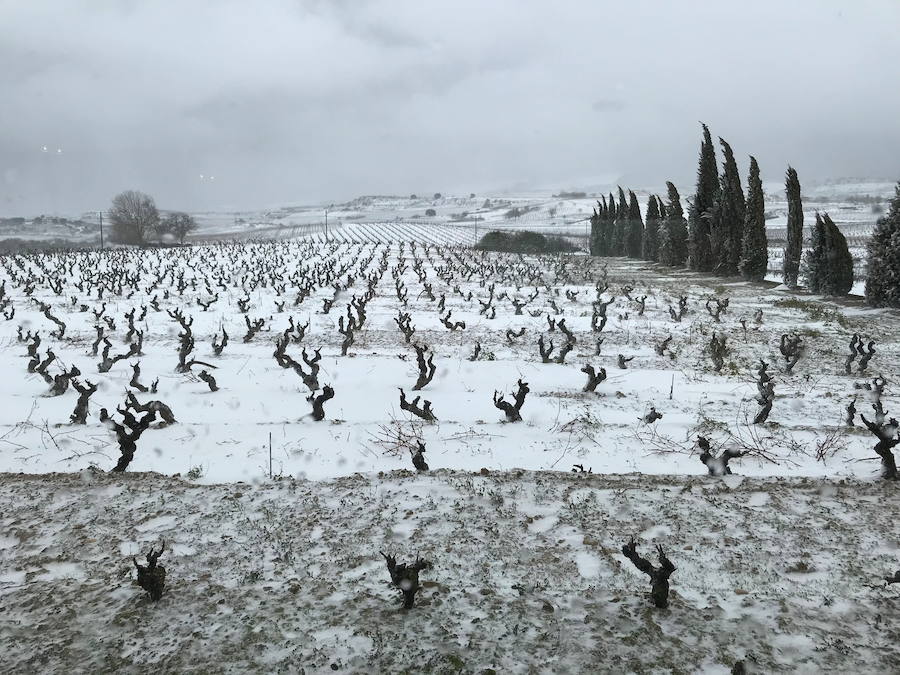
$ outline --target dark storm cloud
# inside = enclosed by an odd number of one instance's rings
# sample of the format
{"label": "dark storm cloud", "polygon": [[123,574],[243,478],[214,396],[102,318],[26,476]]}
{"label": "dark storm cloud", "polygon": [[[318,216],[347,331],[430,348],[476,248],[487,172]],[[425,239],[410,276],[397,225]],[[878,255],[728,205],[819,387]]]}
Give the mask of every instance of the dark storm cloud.
{"label": "dark storm cloud", "polygon": [[731,142],[742,164],[751,152],[760,160],[764,180],[779,181],[788,161],[807,179],[854,175],[899,177],[900,93],[895,85],[900,57],[900,1],[807,0],[639,2],[500,0],[437,2],[418,0],[197,0],[129,2],[114,0],[0,0],[0,213],[72,212],[105,206],[114,192],[131,187],[155,194],[160,205],[190,209],[240,207],[350,197],[359,193],[482,190],[521,184],[563,189],[613,180],[656,187],[671,177],[688,193],[698,147],[700,119]]}

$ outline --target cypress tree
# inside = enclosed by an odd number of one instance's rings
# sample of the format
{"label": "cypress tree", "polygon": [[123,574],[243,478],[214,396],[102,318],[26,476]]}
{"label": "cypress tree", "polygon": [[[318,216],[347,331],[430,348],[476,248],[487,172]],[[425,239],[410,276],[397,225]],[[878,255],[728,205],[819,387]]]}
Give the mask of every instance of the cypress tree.
{"label": "cypress tree", "polygon": [[661,221],[659,207],[656,196],[651,194],[648,201],[646,217],[646,225],[642,242],[642,258],[651,261],[656,261],[658,258],[659,236],[659,226]]}
{"label": "cypress tree", "polygon": [[712,271],[717,274],[721,274],[723,257],[727,259],[726,246],[727,248],[727,231],[722,221],[723,196],[725,179],[724,174],[719,176],[719,187],[717,191],[717,199],[712,211],[712,216],[710,220],[710,251]]}
{"label": "cypress tree", "polygon": [[676,188],[672,182],[666,181],[668,202],[666,206],[667,219],[673,217],[684,220],[683,211],[680,200],[680,196]]}
{"label": "cypress tree", "polygon": [[598,202],[599,206],[599,237],[598,248],[601,252],[600,255],[607,256],[609,255],[607,230],[607,206],[605,197],[601,196],[601,202]]}
{"label": "cypress tree", "polygon": [[602,207],[598,199],[597,206],[593,208],[593,213],[590,219],[590,227],[589,250],[591,256],[598,256],[602,255]]}
{"label": "cypress tree", "polygon": [[737,274],[740,261],[743,228],[745,219],[745,202],[738,170],[731,147],[724,139],[720,138],[724,156],[723,173],[720,179],[720,194],[715,212],[713,226],[711,230],[711,240],[715,264],[714,271],[721,276],[733,276]]}
{"label": "cypress tree", "polygon": [[617,209],[613,193],[610,191],[607,205],[605,233],[606,243],[606,251],[608,256],[612,256],[617,255],[615,248],[615,222]]}
{"label": "cypress tree", "polygon": [[789,166],[786,173],[785,191],[788,204],[788,213],[786,239],[786,245],[784,250],[783,277],[784,283],[791,288],[796,288],[801,258],[803,230],[803,213],[801,195],[801,188],[796,170]]}
{"label": "cypress tree", "polygon": [[828,238],[827,261],[827,292],[832,295],[846,295],[851,291],[854,281],[854,262],[844,235],[826,212],[823,217]]}
{"label": "cypress tree", "polygon": [[614,255],[623,256],[627,254],[626,248],[628,228],[628,204],[623,189],[618,185],[619,198],[615,218],[615,223],[613,243],[614,251]]}
{"label": "cypress tree", "polygon": [[806,255],[803,262],[805,281],[810,292],[826,295],[846,295],[851,290],[853,283],[853,261],[844,236],[826,212],[823,217],[816,211],[816,220],[812,240],[812,248]]}
{"label": "cypress tree", "polygon": [[615,206],[607,203],[605,206],[603,214],[603,248],[605,256],[609,256],[613,255],[612,242],[614,222],[614,218],[610,212],[614,212]]}
{"label": "cypress tree", "polygon": [[660,230],[659,243],[659,262],[671,266],[679,266],[684,265],[687,255],[687,225],[683,215],[679,194],[673,183],[667,181],[668,197],[668,204],[666,208],[666,218]]}
{"label": "cypress tree", "polygon": [[629,190],[628,230],[627,241],[627,256],[633,258],[640,258],[641,254],[642,242],[644,234],[644,226],[637,198],[634,192]]}
{"label": "cypress tree", "polygon": [[760,281],[764,279],[767,271],[768,260],[767,241],[765,225],[765,216],[764,197],[758,164],[755,158],[751,155],[749,173],[745,220],[742,244],[742,256],[740,264],[740,272],[745,279],[753,281]]}
{"label": "cypress tree", "polygon": [[895,194],[887,214],[878,219],[874,232],[868,244],[867,257],[867,276],[865,288],[865,297],[868,304],[875,307],[900,307],[900,181],[895,187]]}
{"label": "cypress tree", "polygon": [[667,216],[667,212],[666,207],[663,201],[658,194],[656,197],[657,203],[659,210],[660,218],[663,222]]}
{"label": "cypress tree", "polygon": [[826,258],[825,251],[826,239],[824,222],[817,210],[815,216],[815,222],[811,234],[811,248],[802,258],[802,272],[807,288],[814,293],[818,292],[821,285],[821,279],[823,275],[823,262]]}
{"label": "cypress tree", "polygon": [[606,224],[605,220],[606,216],[605,211],[606,210],[605,199],[603,196],[602,201],[598,201],[598,241],[597,245],[599,254],[604,256],[608,255],[608,250],[606,246],[607,239],[605,229]]}
{"label": "cypress tree", "polygon": [[714,146],[707,126],[703,123],[703,137],[698,165],[696,190],[689,214],[689,267],[694,270],[707,272],[713,270],[713,262],[710,239],[710,224],[719,195],[719,183]]}

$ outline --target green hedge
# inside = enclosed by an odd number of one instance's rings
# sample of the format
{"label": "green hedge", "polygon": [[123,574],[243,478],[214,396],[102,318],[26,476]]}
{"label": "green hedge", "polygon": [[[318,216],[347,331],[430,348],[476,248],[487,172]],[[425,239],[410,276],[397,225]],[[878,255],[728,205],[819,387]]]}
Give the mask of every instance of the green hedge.
{"label": "green hedge", "polygon": [[535,232],[523,230],[515,231],[491,231],[484,235],[475,247],[480,250],[504,252],[534,254],[568,252],[578,251],[578,246],[560,236],[547,236]]}

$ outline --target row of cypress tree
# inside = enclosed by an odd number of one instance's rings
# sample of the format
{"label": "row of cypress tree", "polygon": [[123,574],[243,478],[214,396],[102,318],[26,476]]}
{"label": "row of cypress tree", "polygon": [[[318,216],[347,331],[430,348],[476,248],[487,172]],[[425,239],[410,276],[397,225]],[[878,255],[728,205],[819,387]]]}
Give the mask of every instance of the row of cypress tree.
{"label": "row of cypress tree", "polygon": [[723,138],[719,139],[723,155],[722,174],[718,172],[714,145],[708,127],[703,123],[703,138],[701,145],[695,193],[689,211],[689,235],[687,265],[689,269],[724,276],[741,276],[749,280],[762,280],[765,276],[768,264],[768,250],[765,227],[764,195],[757,160],[751,155],[746,198],[741,184],[739,172],[732,148]]}
{"label": "row of cypress tree", "polygon": [[645,224],[635,193],[629,189],[627,198],[622,187],[618,188],[618,203],[613,192],[597,201],[591,220],[590,253],[599,256],[624,256],[662,262],[673,265],[683,264],[687,248],[687,230],[677,189],[670,181],[667,185],[667,202],[657,195],[650,195],[647,207]]}
{"label": "row of cypress tree", "polygon": [[765,228],[764,199],[758,164],[752,156],[746,201],[731,146],[720,138],[724,155],[723,174],[718,174],[714,147],[707,127],[703,124],[704,138],[701,149],[696,192],[686,221],[677,188],[669,181],[665,203],[658,195],[650,195],[644,224],[635,193],[629,190],[627,200],[624,191],[620,186],[618,203],[612,192],[600,200],[591,218],[590,254],[602,256],[625,256],[655,261],[671,266],[686,266],[693,270],[731,276],[741,273],[745,278],[759,280],[765,276],[768,261]]}
{"label": "row of cypress tree", "polygon": [[[723,155],[722,173],[718,171],[715,148],[708,128],[704,123],[695,190],[686,221],[676,187],[668,181],[666,203],[658,195],[650,195],[644,224],[634,191],[629,190],[627,200],[623,188],[618,188],[619,200],[611,193],[598,202],[591,219],[591,255],[641,258],[672,266],[685,266],[692,270],[728,277],[739,275],[748,280],[759,281],[765,277],[768,265],[768,244],[766,235],[764,194],[757,160],[751,155],[746,198],[732,148],[723,138],[719,139]],[[787,240],[784,257],[783,278],[788,287],[796,287],[801,270],[811,292],[833,295],[847,294],[853,282],[853,263],[845,239],[829,216],[816,214],[816,225],[812,232],[812,247],[801,265],[803,234],[803,213],[798,173],[790,166],[786,175],[786,192],[788,204]]]}

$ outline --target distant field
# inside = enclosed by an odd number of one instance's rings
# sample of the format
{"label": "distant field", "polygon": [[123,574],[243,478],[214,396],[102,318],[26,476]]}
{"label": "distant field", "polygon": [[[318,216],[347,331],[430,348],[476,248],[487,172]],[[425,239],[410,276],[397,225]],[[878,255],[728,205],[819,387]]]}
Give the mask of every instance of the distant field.
{"label": "distant field", "polygon": [[[442,245],[472,245],[488,230],[526,229],[544,234],[562,235],[586,249],[590,227],[588,221],[599,194],[576,198],[535,193],[514,195],[432,198],[403,196],[368,196],[329,206],[326,235],[325,206],[300,205],[244,212],[206,212],[193,214],[199,229],[187,238],[192,242],[256,239],[298,239],[316,242],[377,243],[415,242]],[[847,238],[856,261],[857,292],[861,292],[865,278],[865,247],[881,210],[893,192],[893,183],[872,181],[843,182],[804,188],[806,237],[817,210],[828,212]],[[63,239],[82,245],[94,245],[99,242],[99,215],[93,212],[70,218],[0,219],[0,239],[15,237],[36,242]],[[770,248],[769,279],[779,279],[786,224],[787,206],[781,185],[766,184],[767,229]],[[642,209],[646,206],[647,191],[637,190]],[[689,188],[682,187],[682,198],[685,208],[691,193]]]}

